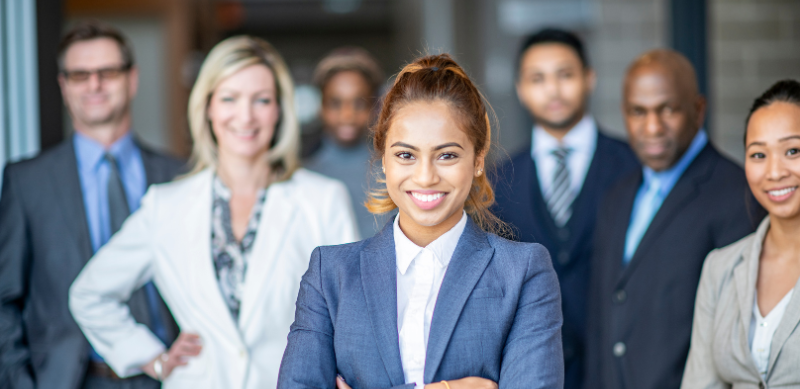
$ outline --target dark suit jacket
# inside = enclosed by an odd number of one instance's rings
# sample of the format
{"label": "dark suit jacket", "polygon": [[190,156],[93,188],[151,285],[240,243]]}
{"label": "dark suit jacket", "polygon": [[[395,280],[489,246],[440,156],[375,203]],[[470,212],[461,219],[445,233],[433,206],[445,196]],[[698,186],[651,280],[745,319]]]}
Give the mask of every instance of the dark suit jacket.
{"label": "dark suit jacket", "polygon": [[[77,388],[81,383],[87,369],[89,345],[70,313],[68,306],[68,291],[72,282],[93,254],[72,137],[64,142],[32,159],[8,165],[4,171],[0,204],[0,385],[5,388],[7,383],[12,388]],[[183,164],[175,159],[158,154],[139,145],[148,184],[170,181],[181,169]],[[145,292],[141,290],[130,299],[132,315],[140,322],[149,324],[149,317]],[[179,330],[165,305],[161,302],[166,329],[173,340]]]}
{"label": "dark suit jacket", "polygon": [[496,199],[495,214],[513,227],[516,239],[525,242],[537,242],[542,244],[550,251],[560,283],[564,318],[563,335],[566,379],[565,389],[577,389],[581,387],[584,367],[586,307],[587,292],[590,275],[591,240],[598,206],[605,191],[622,176],[639,168],[639,163],[627,144],[598,133],[596,149],[581,190],[572,205],[573,215],[563,228],[558,228],[550,215],[540,185],[535,163],[528,148],[503,165],[498,172],[499,182],[496,186]]}
{"label": "dark suit jacket", "polygon": [[[511,242],[483,231],[469,219],[444,276],[434,311],[426,354],[424,383],[478,376],[499,382],[500,388],[563,388],[563,367],[560,331],[562,321],[557,280],[545,248],[537,244]],[[278,385],[279,389],[334,388],[337,372],[354,389],[367,388],[414,387],[405,384],[399,344],[397,320],[396,258],[392,222],[388,222],[380,233],[366,240],[346,245],[320,247],[313,252],[308,270],[303,277],[297,301],[297,310],[281,365]]]}
{"label": "dark suit jacket", "polygon": [[728,245],[753,232],[759,219],[750,216],[750,209],[756,211],[742,168],[718,154],[710,142],[696,157],[675,185],[652,220],[629,264],[623,267],[624,245],[635,196],[642,182],[641,169],[621,180],[607,195],[598,215],[592,264],[592,282],[590,287],[588,344],[586,388],[611,389],[621,388],[634,389],[679,388],[688,352],[696,292],[704,259],[711,250]]}

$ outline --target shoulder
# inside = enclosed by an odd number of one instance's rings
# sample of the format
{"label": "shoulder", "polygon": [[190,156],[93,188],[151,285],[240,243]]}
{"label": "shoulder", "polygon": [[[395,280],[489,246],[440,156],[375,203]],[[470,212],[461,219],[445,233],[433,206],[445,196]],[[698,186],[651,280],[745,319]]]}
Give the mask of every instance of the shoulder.
{"label": "shoulder", "polygon": [[187,162],[184,160],[163,152],[153,149],[148,146],[137,143],[143,159],[147,159],[155,164],[166,168],[171,172],[173,176],[186,171],[187,166]]}
{"label": "shoulder", "polygon": [[524,266],[530,270],[539,271],[553,268],[548,250],[542,245],[538,243],[520,242],[512,241],[491,233],[486,233],[487,240],[489,244],[495,251],[494,259],[513,266]]}
{"label": "shoulder", "polygon": [[280,185],[290,192],[294,198],[318,204],[329,204],[332,200],[337,201],[341,198],[347,199],[347,190],[342,182],[303,168],[300,168],[295,171],[289,179],[275,185]]}
{"label": "shoulder", "polygon": [[604,134],[604,131],[598,131],[597,150],[599,154],[615,155],[622,163],[624,163],[626,168],[640,165],[638,159],[628,143]]}
{"label": "shoulder", "polygon": [[157,195],[160,201],[175,201],[184,202],[189,198],[194,198],[200,194],[205,186],[210,186],[212,176],[212,172],[209,168],[194,174],[178,178],[173,181],[151,185],[147,191],[151,198]]}
{"label": "shoulder", "polygon": [[704,261],[701,282],[710,282],[714,285],[719,285],[723,279],[728,278],[736,267],[743,262],[745,253],[756,243],[757,234],[754,232],[727,246],[713,250],[709,253]]}
{"label": "shoulder", "polygon": [[74,151],[70,140],[67,140],[32,157],[5,165],[5,171],[11,174],[22,174],[39,173],[45,170],[49,170],[56,166],[63,164],[67,158],[75,158]]}

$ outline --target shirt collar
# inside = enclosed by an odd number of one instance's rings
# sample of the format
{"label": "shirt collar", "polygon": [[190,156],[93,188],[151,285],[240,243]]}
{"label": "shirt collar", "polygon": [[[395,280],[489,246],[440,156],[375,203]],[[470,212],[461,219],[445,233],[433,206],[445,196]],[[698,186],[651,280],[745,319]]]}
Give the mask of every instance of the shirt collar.
{"label": "shirt collar", "polygon": [[95,140],[79,133],[75,132],[73,139],[79,169],[83,171],[91,171],[95,169],[103,159],[106,152],[108,152],[116,158],[118,162],[123,164],[135,156],[136,146],[130,131],[111,145],[108,150],[101,144]]}
{"label": "shirt collar", "polygon": [[592,153],[597,137],[598,130],[592,115],[586,114],[572,129],[571,128],[560,142],[546,131],[539,125],[534,125],[532,140],[532,156],[543,155],[547,155],[553,150],[559,147],[568,147],[573,153],[584,154],[588,154]]}
{"label": "shirt collar", "polygon": [[462,217],[456,225],[424,248],[418,246],[408,239],[399,226],[399,213],[395,218],[393,225],[394,231],[394,237],[396,252],[396,262],[398,270],[404,275],[413,261],[423,249],[427,249],[431,251],[436,259],[442,267],[448,266],[459,240],[465,228],[467,221],[467,214],[462,210]]}
{"label": "shirt collar", "polygon": [[708,137],[705,129],[701,128],[695,136],[691,144],[684,154],[674,166],[666,170],[657,172],[646,166],[643,167],[643,171],[644,185],[649,188],[652,185],[658,185],[660,194],[668,193],[691,163],[702,150],[708,142]]}

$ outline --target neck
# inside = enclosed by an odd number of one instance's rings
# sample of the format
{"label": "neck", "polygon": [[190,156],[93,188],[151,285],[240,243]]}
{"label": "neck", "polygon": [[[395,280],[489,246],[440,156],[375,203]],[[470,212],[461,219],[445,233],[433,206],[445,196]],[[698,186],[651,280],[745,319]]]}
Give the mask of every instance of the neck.
{"label": "neck", "polygon": [[249,193],[254,194],[260,189],[267,187],[270,182],[271,169],[266,159],[266,153],[262,156],[254,158],[244,158],[228,155],[220,151],[219,158],[219,162],[216,170],[217,174],[224,184],[230,189],[232,193],[245,194]]}
{"label": "neck", "polygon": [[400,228],[407,238],[420,247],[425,247],[437,239],[455,226],[461,219],[463,212],[463,207],[451,215],[444,221],[434,226],[424,226],[417,223],[401,209],[399,213],[399,224]]}
{"label": "neck", "polygon": [[800,253],[800,242],[797,238],[800,234],[800,215],[789,219],[775,217],[770,214],[770,227],[765,239],[768,244],[780,252],[787,252]]}
{"label": "neck", "polygon": [[547,133],[560,142],[561,142],[568,133],[573,130],[576,125],[584,118],[585,114],[579,116],[575,119],[563,126],[559,127],[555,127],[551,125],[544,123],[540,124],[541,128]]}
{"label": "neck", "polygon": [[129,115],[127,115],[117,122],[97,125],[87,125],[73,120],[73,127],[76,132],[93,140],[103,145],[107,150],[110,146],[123,137],[130,131],[131,123],[131,119]]}

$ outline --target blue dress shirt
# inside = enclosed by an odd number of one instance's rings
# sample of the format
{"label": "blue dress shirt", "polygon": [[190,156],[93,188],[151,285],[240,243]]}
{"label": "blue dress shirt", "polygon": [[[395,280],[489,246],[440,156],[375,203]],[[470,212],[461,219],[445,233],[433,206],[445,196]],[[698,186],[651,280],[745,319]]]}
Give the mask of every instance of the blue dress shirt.
{"label": "blue dress shirt", "polygon": [[707,144],[708,138],[705,129],[700,129],[685,153],[674,166],[666,170],[657,172],[646,166],[643,167],[643,182],[636,195],[626,236],[623,261],[625,265],[630,262],[642,238],[656,214],[674,186],[691,163]]}
{"label": "blue dress shirt", "polygon": [[[109,162],[103,157],[107,151],[116,159],[129,208],[132,214],[139,208],[141,199],[147,189],[147,181],[141,153],[130,133],[115,142],[107,150],[103,145],[88,137],[76,132],[73,139],[86,216],[93,250],[95,254],[111,237],[111,232],[108,196],[108,179],[110,171]],[[151,282],[145,285],[152,320],[151,324],[155,334],[166,343],[167,335],[160,316],[156,289]],[[93,360],[103,360],[92,350],[91,356]]]}

